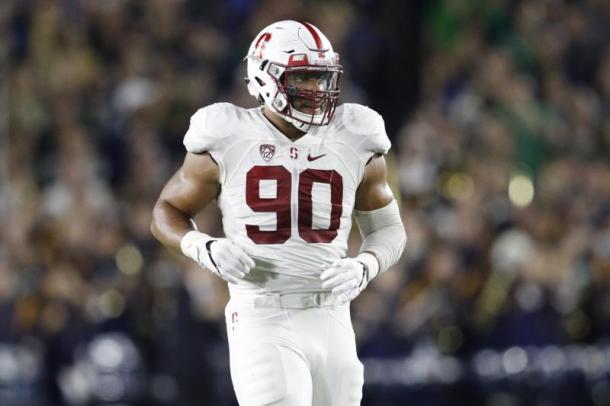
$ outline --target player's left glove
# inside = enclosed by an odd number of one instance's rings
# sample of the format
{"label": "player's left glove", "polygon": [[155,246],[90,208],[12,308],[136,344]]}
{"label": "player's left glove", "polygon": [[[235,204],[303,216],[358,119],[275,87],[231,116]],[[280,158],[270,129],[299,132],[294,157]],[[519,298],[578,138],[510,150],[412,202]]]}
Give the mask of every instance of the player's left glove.
{"label": "player's left glove", "polygon": [[185,234],[181,241],[180,246],[184,255],[192,259],[201,266],[211,271],[223,279],[230,283],[237,284],[239,280],[244,278],[256,264],[246,252],[233,241],[226,238],[214,238],[208,235],[194,230],[192,230]]}
{"label": "player's left glove", "polygon": [[357,297],[368,284],[377,274],[379,269],[379,265],[376,259],[373,255],[366,253],[361,253],[355,258],[348,258],[336,260],[332,265],[323,272],[320,277],[322,281],[322,289],[331,290],[332,294],[337,296],[341,304],[349,302]]}

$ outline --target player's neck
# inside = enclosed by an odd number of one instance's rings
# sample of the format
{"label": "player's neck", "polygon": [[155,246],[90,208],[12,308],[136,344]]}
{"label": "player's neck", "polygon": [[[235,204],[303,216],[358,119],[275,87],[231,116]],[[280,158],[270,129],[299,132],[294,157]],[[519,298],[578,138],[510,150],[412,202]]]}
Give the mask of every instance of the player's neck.
{"label": "player's neck", "polygon": [[292,141],[295,141],[305,135],[307,133],[298,129],[293,125],[289,122],[285,120],[279,115],[263,107],[263,113],[266,118],[281,132]]}

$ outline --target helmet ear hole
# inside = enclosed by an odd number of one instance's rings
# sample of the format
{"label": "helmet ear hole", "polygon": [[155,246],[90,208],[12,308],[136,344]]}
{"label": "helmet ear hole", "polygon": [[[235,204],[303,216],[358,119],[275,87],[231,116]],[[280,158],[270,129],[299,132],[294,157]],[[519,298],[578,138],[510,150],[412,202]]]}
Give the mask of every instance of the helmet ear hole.
{"label": "helmet ear hole", "polygon": [[265,82],[257,76],[256,75],[255,79],[257,82],[261,87],[265,86]]}

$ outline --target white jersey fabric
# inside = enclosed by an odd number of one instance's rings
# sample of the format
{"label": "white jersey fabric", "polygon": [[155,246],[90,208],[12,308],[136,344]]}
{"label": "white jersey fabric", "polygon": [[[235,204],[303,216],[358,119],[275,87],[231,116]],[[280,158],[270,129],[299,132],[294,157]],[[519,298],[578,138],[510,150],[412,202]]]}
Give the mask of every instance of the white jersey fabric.
{"label": "white jersey fabric", "polygon": [[229,284],[231,295],[243,294],[315,292],[322,291],[319,275],[335,260],[346,256],[348,236],[352,225],[351,219],[357,188],[362,178],[365,165],[375,153],[386,154],[390,147],[381,116],[367,107],[356,104],[345,104],[338,107],[331,123],[327,126],[315,128],[297,140],[293,142],[270,123],[260,108],[246,109],[227,103],[218,103],[200,109],[192,116],[189,128],[184,138],[184,145],[189,152],[196,153],[208,152],[219,166],[221,191],[218,200],[222,214],[224,235],[238,244],[254,259],[256,266],[238,285]]}

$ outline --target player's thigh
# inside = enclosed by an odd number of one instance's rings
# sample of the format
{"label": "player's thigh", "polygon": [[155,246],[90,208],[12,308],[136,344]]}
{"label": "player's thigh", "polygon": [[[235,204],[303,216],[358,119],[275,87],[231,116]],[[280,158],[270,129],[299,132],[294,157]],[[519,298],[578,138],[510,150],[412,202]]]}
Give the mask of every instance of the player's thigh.
{"label": "player's thigh", "polygon": [[362,399],[362,390],[364,381],[363,364],[357,359],[345,360],[339,365],[335,365],[328,369],[322,371],[313,378],[313,395],[312,406],[359,406]]}
{"label": "player's thigh", "polygon": [[313,378],[313,406],[353,406],[360,405],[364,380],[364,368],[357,356],[355,338],[349,315],[349,308],[342,308],[328,312],[328,320],[327,355],[325,365],[317,371]]}
{"label": "player's thigh", "polygon": [[225,310],[230,353],[231,375],[236,395],[241,406],[284,405],[311,406],[311,375],[307,364],[296,346],[292,348],[290,343],[295,342],[285,310],[270,308],[254,308],[246,302],[231,299]]}
{"label": "player's thigh", "polygon": [[255,344],[231,349],[231,373],[234,389],[240,406],[311,406],[312,388],[311,374],[305,361],[295,351],[281,345],[266,343]]}

